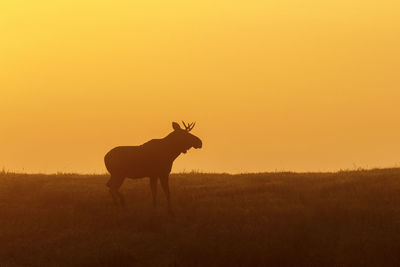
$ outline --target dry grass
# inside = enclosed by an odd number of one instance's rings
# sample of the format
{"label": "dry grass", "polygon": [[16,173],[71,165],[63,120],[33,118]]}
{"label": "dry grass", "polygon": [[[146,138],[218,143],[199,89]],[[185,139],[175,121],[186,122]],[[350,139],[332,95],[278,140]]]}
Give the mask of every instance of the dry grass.
{"label": "dry grass", "polygon": [[122,189],[126,196],[128,206],[125,210],[114,206],[105,186],[106,176],[55,175],[51,176],[0,173],[0,266],[268,266],[361,266],[400,266],[400,169],[379,170],[305,174],[278,173],[231,175],[221,174],[179,174],[171,176],[171,187],[176,216],[172,218],[167,215],[163,193],[159,195],[161,207],[152,209],[148,179],[136,180],[127,180]]}

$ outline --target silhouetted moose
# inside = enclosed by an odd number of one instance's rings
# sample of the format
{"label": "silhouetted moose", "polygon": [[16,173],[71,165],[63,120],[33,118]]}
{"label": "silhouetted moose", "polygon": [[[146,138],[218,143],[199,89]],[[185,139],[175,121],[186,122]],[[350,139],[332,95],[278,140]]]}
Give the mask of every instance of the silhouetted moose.
{"label": "silhouetted moose", "polygon": [[114,148],[106,154],[104,159],[106,167],[111,175],[107,185],[110,189],[111,196],[116,204],[118,204],[118,200],[123,207],[125,204],[125,200],[122,194],[118,191],[125,178],[138,178],[149,177],[153,200],[153,205],[156,206],[157,180],[159,178],[168,203],[168,211],[172,214],[170,199],[170,194],[168,180],[174,160],[182,153],[186,153],[192,147],[198,149],[202,147],[202,141],[197,137],[190,133],[196,123],[192,123],[187,125],[182,122],[186,129],[182,129],[178,123],[174,122],[172,124],[174,131],[162,139],[153,139],[139,146],[120,146]]}

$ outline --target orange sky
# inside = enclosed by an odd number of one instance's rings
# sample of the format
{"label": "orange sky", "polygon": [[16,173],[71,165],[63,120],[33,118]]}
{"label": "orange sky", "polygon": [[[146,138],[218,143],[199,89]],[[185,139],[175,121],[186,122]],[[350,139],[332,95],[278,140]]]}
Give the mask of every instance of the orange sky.
{"label": "orange sky", "polygon": [[398,166],[400,162],[400,1],[301,0],[259,1],[182,1],[88,1],[84,0],[52,1],[29,1],[8,0],[0,2],[0,166],[13,171],[45,172],[68,171],[89,172],[104,172],[103,155],[113,146],[141,144],[149,139],[163,137],[171,131],[171,120],[198,121],[193,133],[203,139],[203,149],[190,151],[176,160],[174,171],[191,170],[236,172],[285,170],[302,171],[336,170],[358,167],[379,167]]}

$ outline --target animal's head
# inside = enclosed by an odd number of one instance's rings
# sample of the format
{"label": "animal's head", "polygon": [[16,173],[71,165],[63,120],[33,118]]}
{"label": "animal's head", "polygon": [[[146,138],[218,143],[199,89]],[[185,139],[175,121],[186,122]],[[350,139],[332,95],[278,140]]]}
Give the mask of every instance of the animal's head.
{"label": "animal's head", "polygon": [[183,125],[185,129],[181,128],[181,127],[178,123],[174,122],[173,121],[172,126],[174,130],[170,135],[170,136],[173,140],[174,146],[175,146],[183,153],[185,153],[192,147],[196,149],[202,148],[202,141],[196,136],[190,133],[190,131],[194,128],[195,124],[195,123],[186,124],[182,121]]}

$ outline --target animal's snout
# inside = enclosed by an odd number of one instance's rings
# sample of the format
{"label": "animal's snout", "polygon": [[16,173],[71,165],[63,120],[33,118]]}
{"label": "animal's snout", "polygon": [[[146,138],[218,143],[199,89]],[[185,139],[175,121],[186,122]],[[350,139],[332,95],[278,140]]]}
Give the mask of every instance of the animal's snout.
{"label": "animal's snout", "polygon": [[202,148],[202,142],[200,139],[198,140],[197,141],[193,147],[196,149],[198,149]]}

